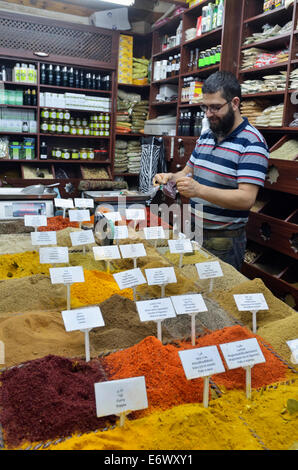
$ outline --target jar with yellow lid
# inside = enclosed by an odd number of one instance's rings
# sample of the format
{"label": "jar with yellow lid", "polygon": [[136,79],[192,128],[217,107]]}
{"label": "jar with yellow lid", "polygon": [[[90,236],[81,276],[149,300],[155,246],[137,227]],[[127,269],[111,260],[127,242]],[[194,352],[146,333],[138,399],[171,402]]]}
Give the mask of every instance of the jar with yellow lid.
{"label": "jar with yellow lid", "polygon": [[88,149],[84,148],[81,148],[80,151],[80,159],[85,160],[88,158]]}
{"label": "jar with yellow lid", "polygon": [[49,119],[50,113],[48,108],[43,108],[41,111],[41,118],[45,119]]}
{"label": "jar with yellow lid", "polygon": [[61,159],[62,157],[62,153],[61,148],[56,147],[58,148],[53,149],[55,153],[55,159]]}
{"label": "jar with yellow lid", "polygon": [[77,135],[77,126],[73,125],[71,125],[70,130],[70,134],[73,135]]}
{"label": "jar with yellow lid", "polygon": [[64,119],[64,110],[62,109],[58,109],[57,112],[57,119],[61,121],[65,120]]}
{"label": "jar with yellow lid", "polygon": [[58,134],[62,134],[63,132],[63,122],[59,120],[57,120],[56,123],[56,133]]}
{"label": "jar with yellow lid", "polygon": [[84,126],[83,128],[84,134],[84,136],[89,136],[90,134],[90,130],[88,126]]}
{"label": "jar with yellow lid", "polygon": [[70,159],[70,151],[67,149],[62,149],[61,157],[62,159],[66,159],[66,160]]}
{"label": "jar with yellow lid", "polygon": [[52,120],[49,121],[49,125],[48,130],[49,133],[54,134],[56,133],[56,121],[52,119]]}
{"label": "jar with yellow lid", "polygon": [[84,134],[84,128],[80,125],[81,126],[77,126],[77,135],[83,136]]}
{"label": "jar with yellow lid", "polygon": [[87,151],[87,156],[88,160],[94,160],[94,149],[92,148],[88,148]]}
{"label": "jar with yellow lid", "polygon": [[40,128],[42,133],[48,133],[49,131],[49,120],[47,119],[45,119],[41,121],[41,123]]}
{"label": "jar with yellow lid", "polygon": [[76,149],[72,149],[71,152],[71,159],[75,159],[75,160],[79,159],[80,155],[79,152],[80,151]]}
{"label": "jar with yellow lid", "polygon": [[68,121],[64,121],[62,127],[62,133],[65,134],[70,134],[70,126]]}
{"label": "jar with yellow lid", "polygon": [[49,116],[51,120],[55,120],[57,117],[57,113],[55,109],[50,109],[49,114]]}
{"label": "jar with yellow lid", "polygon": [[89,123],[88,122],[87,118],[83,118],[82,121],[82,126],[84,127],[88,126]]}
{"label": "jar with yellow lid", "polygon": [[70,114],[69,110],[64,110],[64,112],[63,119],[66,120],[70,120],[71,117]]}

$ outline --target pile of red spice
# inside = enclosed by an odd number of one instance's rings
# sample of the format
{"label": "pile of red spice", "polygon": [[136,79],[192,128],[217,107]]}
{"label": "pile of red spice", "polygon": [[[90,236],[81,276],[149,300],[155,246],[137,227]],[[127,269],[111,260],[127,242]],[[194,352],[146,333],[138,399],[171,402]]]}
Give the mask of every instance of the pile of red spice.
{"label": "pile of red spice", "polygon": [[[48,217],[47,220],[47,226],[44,226],[38,227],[38,231],[57,231],[62,230],[69,227],[79,228],[79,223],[77,222],[70,222],[68,217],[59,216],[56,216],[52,217]],[[90,216],[90,221],[85,221],[88,223],[93,224],[94,222],[94,215]]]}
{"label": "pile of red spice", "polygon": [[43,358],[28,362],[20,368],[16,367],[3,372],[0,377],[1,384],[0,391],[0,422],[3,428],[5,444],[9,447],[15,447],[24,442],[44,441],[55,438],[68,436],[76,432],[86,432],[104,427],[115,422],[115,417],[111,416],[97,419],[94,388],[94,384],[105,380],[102,370],[99,366],[99,362],[95,360],[87,363],[81,360],[76,361],[53,355],[49,355]]}
{"label": "pile of red spice", "polygon": [[[203,347],[238,341],[244,340],[252,338],[256,338],[263,354],[266,362],[254,365],[251,374],[251,386],[256,389],[265,386],[284,380],[288,370],[287,366],[262,344],[262,338],[253,334],[248,328],[236,325],[218,330],[197,339],[195,347]],[[245,379],[246,373],[244,368],[230,369],[229,371],[223,355],[219,346],[218,349],[225,367],[226,372],[214,375],[212,379],[217,385],[225,387],[227,389],[245,389],[246,385]],[[181,342],[180,347],[181,350],[194,348],[191,343]],[[274,349],[266,342],[266,343],[272,350]]]}

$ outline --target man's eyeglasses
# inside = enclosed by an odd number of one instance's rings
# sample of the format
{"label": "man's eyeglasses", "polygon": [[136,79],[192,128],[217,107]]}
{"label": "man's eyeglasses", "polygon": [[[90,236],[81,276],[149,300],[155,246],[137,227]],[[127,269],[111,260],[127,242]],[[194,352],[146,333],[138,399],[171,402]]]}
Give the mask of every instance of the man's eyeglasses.
{"label": "man's eyeglasses", "polygon": [[213,113],[214,114],[218,113],[226,104],[231,103],[231,100],[230,100],[221,105],[209,105],[211,106],[204,105],[200,105],[201,110],[205,113],[209,110],[209,112]]}

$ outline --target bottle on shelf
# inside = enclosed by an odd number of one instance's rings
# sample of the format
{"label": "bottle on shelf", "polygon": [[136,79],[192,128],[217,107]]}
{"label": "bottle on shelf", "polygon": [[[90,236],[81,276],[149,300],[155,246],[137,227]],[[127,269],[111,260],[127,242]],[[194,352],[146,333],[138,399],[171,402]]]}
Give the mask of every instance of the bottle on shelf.
{"label": "bottle on shelf", "polygon": [[83,71],[80,71],[80,78],[79,76],[80,82],[80,88],[83,88],[81,89],[85,88],[85,75]]}
{"label": "bottle on shelf", "polygon": [[86,75],[86,79],[85,84],[86,88],[89,89],[91,88],[91,73],[87,73]]}
{"label": "bottle on shelf", "polygon": [[0,77],[0,81],[4,81],[3,82],[7,81],[7,76],[6,72],[5,65],[2,65],[1,68]]}
{"label": "bottle on shelf", "polygon": [[202,127],[202,113],[199,111],[197,111],[195,117],[193,131],[193,135],[196,136],[200,136]]}
{"label": "bottle on shelf", "polygon": [[40,151],[40,159],[45,160],[49,157],[48,156],[47,146],[46,142],[43,141],[41,144]]}
{"label": "bottle on shelf", "polygon": [[61,86],[61,70],[59,65],[58,64],[55,68],[54,73],[54,80],[55,86]]}
{"label": "bottle on shelf", "polygon": [[40,83],[43,85],[47,84],[46,83],[46,64],[41,64],[40,75]]}
{"label": "bottle on shelf", "polygon": [[26,106],[31,106],[31,91],[29,88],[24,91],[23,100],[23,104]]}
{"label": "bottle on shelf", "polygon": [[219,0],[216,0],[215,4],[213,8],[212,23],[211,29],[216,29],[217,27],[218,12],[218,8]]}
{"label": "bottle on shelf", "polygon": [[180,115],[178,123],[178,136],[182,136],[183,126],[184,113],[181,110]]}
{"label": "bottle on shelf", "polygon": [[80,88],[80,77],[79,70],[77,69],[75,69],[74,76],[74,87],[76,88]]}
{"label": "bottle on shelf", "polygon": [[171,76],[172,72],[172,65],[173,57],[171,56],[169,56],[169,58],[167,62],[167,71],[166,78],[172,77]]}
{"label": "bottle on shelf", "polygon": [[67,87],[68,85],[68,73],[67,68],[65,65],[62,70],[62,85],[63,87]]}
{"label": "bottle on shelf", "polygon": [[47,76],[46,80],[48,85],[52,85],[54,84],[54,80],[53,65],[51,64],[49,64],[47,68],[46,75],[47,73],[46,77]]}
{"label": "bottle on shelf", "polygon": [[101,75],[99,74],[98,73],[95,80],[96,84],[96,89],[99,90],[101,89]]}
{"label": "bottle on shelf", "polygon": [[179,74],[180,73],[180,69],[181,55],[179,52],[177,55],[176,70],[176,74]]}
{"label": "bottle on shelf", "polygon": [[217,16],[217,23],[216,27],[221,27],[223,25],[224,9],[224,0],[219,0]]}
{"label": "bottle on shelf", "polygon": [[21,80],[21,67],[19,63],[17,63],[13,69],[13,81],[16,82],[20,82]]}
{"label": "bottle on shelf", "polygon": [[31,106],[37,106],[37,96],[36,91],[34,88],[31,93]]}
{"label": "bottle on shelf", "polygon": [[73,67],[70,67],[68,70],[68,86],[72,88],[74,87],[74,72]]}

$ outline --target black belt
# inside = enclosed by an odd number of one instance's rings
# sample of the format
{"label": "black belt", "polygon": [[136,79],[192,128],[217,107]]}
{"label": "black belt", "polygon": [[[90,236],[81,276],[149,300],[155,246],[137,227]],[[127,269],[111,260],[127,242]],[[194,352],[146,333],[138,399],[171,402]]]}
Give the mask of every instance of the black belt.
{"label": "black belt", "polygon": [[233,238],[242,235],[245,230],[245,227],[243,227],[238,229],[232,230],[228,230],[207,229],[203,229],[203,234],[210,235],[212,234],[215,237],[229,237]]}

